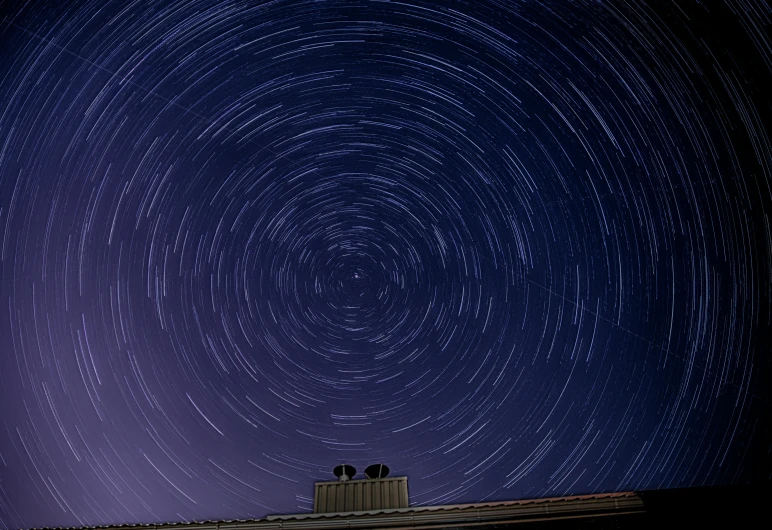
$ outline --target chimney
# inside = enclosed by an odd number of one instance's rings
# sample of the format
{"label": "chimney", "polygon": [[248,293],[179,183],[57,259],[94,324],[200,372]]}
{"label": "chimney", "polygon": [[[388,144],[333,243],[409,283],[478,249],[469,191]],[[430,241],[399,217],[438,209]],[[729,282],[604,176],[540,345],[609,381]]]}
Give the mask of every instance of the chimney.
{"label": "chimney", "polygon": [[355,467],[346,464],[342,464],[335,467],[333,472],[339,481],[319,482],[315,483],[314,506],[314,513],[339,513],[365,511],[377,511],[409,507],[407,481],[407,477],[397,477],[387,478],[390,469],[385,464],[374,464],[367,467],[365,471],[366,479],[352,480],[356,473]]}

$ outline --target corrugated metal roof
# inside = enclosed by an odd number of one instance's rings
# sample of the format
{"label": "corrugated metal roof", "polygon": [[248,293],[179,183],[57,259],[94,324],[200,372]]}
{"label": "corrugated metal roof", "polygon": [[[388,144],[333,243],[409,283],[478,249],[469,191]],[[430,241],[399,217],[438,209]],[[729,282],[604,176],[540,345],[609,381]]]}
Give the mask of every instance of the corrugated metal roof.
{"label": "corrugated metal roof", "polygon": [[310,513],[279,515],[268,515],[265,520],[292,520],[341,517],[362,516],[403,513],[416,513],[434,511],[463,510],[472,509],[508,507],[535,504],[566,502],[586,500],[595,500],[621,498],[638,498],[637,494],[633,492],[615,493],[534,499],[507,501],[498,501],[483,503],[425,506],[415,506],[406,508],[347,512],[321,513]]}
{"label": "corrugated metal roof", "polygon": [[322,514],[301,514],[282,516],[270,516],[263,522],[256,526],[256,530],[280,529],[291,530],[384,529],[388,528],[399,529],[412,528],[433,529],[468,525],[483,526],[497,524],[534,522],[566,517],[574,519],[639,514],[644,512],[644,504],[640,494],[623,493],[514,501],[434,506],[427,506],[375,511]]}
{"label": "corrugated metal roof", "polygon": [[[487,515],[516,515],[541,514],[550,513],[550,508],[563,507],[557,510],[561,512],[574,509],[571,505],[581,505],[588,508],[594,507],[606,509],[635,509],[644,507],[640,495],[633,492],[614,493],[508,501],[430,506],[418,506],[395,509],[336,513],[308,513],[281,515],[271,515],[261,519],[229,520],[193,522],[180,522],[79,527],[53,527],[44,530],[84,530],[88,529],[111,530],[182,528],[194,528],[198,530],[233,530],[255,528],[299,528],[320,526],[337,521],[359,521],[366,523],[368,519],[376,517],[379,525],[396,525],[408,518],[413,521],[443,519],[442,515],[466,514],[472,512],[477,512],[477,521]],[[364,527],[364,525],[349,523],[349,527]],[[528,507],[537,508],[528,512]]]}
{"label": "corrugated metal roof", "polygon": [[457,504],[453,505],[418,506],[396,509],[330,513],[311,513],[280,515],[269,515],[265,519],[270,521],[285,520],[301,520],[342,518],[384,515],[418,513],[445,511],[455,511],[489,509],[506,508],[530,505],[536,505],[566,503],[581,501],[595,501],[609,499],[638,499],[639,495],[633,492],[616,493],[535,499],[508,501],[500,501],[484,503]]}

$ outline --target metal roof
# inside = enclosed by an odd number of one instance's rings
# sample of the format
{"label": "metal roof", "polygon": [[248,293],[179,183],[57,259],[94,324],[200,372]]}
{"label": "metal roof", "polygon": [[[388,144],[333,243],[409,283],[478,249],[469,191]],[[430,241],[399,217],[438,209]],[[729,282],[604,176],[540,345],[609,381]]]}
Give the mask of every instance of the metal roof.
{"label": "metal roof", "polygon": [[[426,528],[441,524],[460,523],[492,523],[504,521],[543,519],[556,516],[582,513],[592,516],[607,514],[638,513],[644,509],[641,496],[633,492],[603,494],[495,502],[414,507],[382,510],[335,513],[308,513],[281,515],[271,515],[261,519],[158,523],[154,524],[135,524],[81,527],[85,529],[113,530],[183,528],[202,530],[298,529],[347,528],[399,528],[420,526]],[[58,527],[47,530],[72,530],[76,529]]]}
{"label": "metal roof", "polygon": [[488,509],[550,503],[568,503],[578,501],[630,498],[636,498],[640,496],[633,492],[616,493],[535,499],[462,504],[426,506],[416,506],[398,509],[329,513],[308,513],[266,516],[265,520],[291,520],[350,517],[405,513],[415,513],[456,510]]}

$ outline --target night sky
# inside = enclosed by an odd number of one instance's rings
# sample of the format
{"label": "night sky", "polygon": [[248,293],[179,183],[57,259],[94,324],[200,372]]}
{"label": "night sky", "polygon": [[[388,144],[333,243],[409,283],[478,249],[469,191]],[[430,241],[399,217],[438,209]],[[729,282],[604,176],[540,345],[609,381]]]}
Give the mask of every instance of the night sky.
{"label": "night sky", "polygon": [[333,465],[386,462],[395,476],[408,475],[412,504],[445,504],[650,488],[742,483],[769,478],[769,352],[772,258],[772,7],[762,0],[702,2],[562,1],[114,1],[0,3],[0,529],[236,518],[309,511],[314,480],[330,480]]}

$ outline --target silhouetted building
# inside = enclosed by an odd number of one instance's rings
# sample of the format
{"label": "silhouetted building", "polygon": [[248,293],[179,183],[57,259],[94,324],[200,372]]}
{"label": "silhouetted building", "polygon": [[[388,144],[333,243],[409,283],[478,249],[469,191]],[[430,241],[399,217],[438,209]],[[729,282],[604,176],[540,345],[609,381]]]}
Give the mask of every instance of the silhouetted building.
{"label": "silhouetted building", "polygon": [[512,501],[430,506],[409,506],[407,477],[388,477],[389,468],[380,464],[367,467],[365,479],[355,480],[356,469],[344,463],[334,469],[339,481],[315,483],[314,513],[273,515],[257,520],[98,527],[102,530],[263,530],[274,529],[293,530],[392,529],[450,530],[539,529],[663,529],[676,527],[735,528],[767,527],[766,503],[771,498],[769,485],[698,488],[600,494]]}

